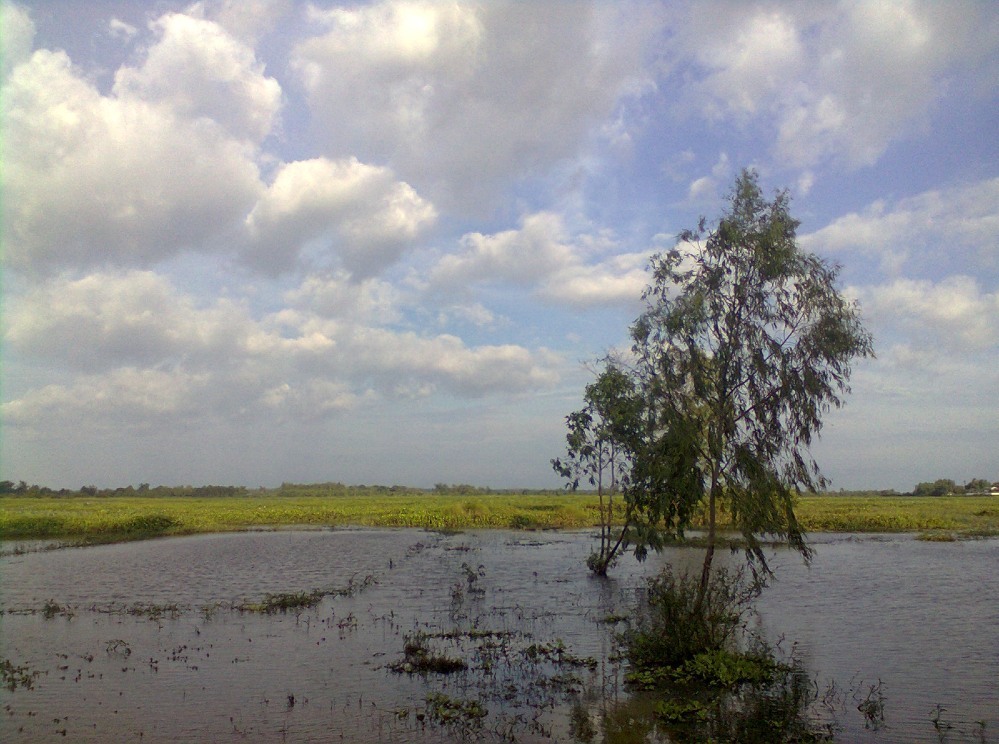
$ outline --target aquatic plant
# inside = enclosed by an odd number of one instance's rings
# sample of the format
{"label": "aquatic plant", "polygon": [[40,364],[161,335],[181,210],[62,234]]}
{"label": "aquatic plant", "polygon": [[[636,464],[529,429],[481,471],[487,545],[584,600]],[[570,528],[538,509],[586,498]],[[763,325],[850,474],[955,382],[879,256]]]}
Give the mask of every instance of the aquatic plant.
{"label": "aquatic plant", "polygon": [[725,569],[715,571],[705,593],[701,595],[699,579],[685,574],[675,575],[669,567],[647,583],[643,606],[639,608],[634,625],[623,634],[626,655],[634,671],[662,668],[677,668],[702,653],[730,649],[746,615],[751,612],[751,603],[759,594],[763,585],[760,579],[749,579],[743,571],[732,573]]}
{"label": "aquatic plant", "polygon": [[426,711],[429,718],[434,722],[445,725],[460,724],[466,726],[471,725],[476,728],[481,724],[481,720],[488,714],[488,710],[478,701],[474,700],[452,698],[442,693],[432,693],[426,697]]}
{"label": "aquatic plant", "polygon": [[7,658],[0,660],[0,681],[5,688],[11,692],[15,691],[18,687],[22,687],[26,689],[33,689],[35,678],[39,675],[39,671],[33,671],[26,665],[16,665]]}
{"label": "aquatic plant", "polygon": [[421,631],[405,636],[404,649],[404,659],[399,662],[387,665],[389,669],[398,673],[416,673],[423,674],[432,673],[447,674],[466,670],[469,666],[462,658],[451,657],[430,648],[428,644],[429,636]]}

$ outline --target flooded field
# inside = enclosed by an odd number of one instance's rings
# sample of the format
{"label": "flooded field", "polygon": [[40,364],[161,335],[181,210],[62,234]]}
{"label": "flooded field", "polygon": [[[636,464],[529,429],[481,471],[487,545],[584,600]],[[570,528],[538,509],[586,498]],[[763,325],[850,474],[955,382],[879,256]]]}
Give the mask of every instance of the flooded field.
{"label": "flooded field", "polygon": [[[701,552],[673,549],[642,564],[624,559],[608,581],[593,580],[583,564],[594,543],[591,532],[471,532],[447,534],[409,530],[339,530],[235,533],[13,555],[0,559],[0,658],[5,664],[0,740],[9,741],[71,740],[76,741],[456,741],[629,741],[662,738],[641,699],[627,690],[616,637],[634,611],[637,590],[662,564],[697,565]],[[814,687],[813,711],[846,741],[999,741],[999,540],[925,544],[907,536],[819,536],[815,564],[808,570],[792,553],[776,552],[778,579],[759,602],[758,631],[801,659]]]}

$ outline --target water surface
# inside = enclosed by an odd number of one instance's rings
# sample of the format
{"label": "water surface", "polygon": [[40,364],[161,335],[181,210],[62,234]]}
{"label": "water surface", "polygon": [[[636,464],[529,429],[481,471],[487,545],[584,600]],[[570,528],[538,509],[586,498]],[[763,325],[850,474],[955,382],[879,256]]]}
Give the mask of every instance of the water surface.
{"label": "water surface", "polygon": [[[604,715],[628,701],[611,616],[631,614],[638,587],[667,561],[679,567],[697,565],[701,551],[675,548],[642,564],[626,558],[606,582],[589,577],[583,563],[595,540],[590,532],[536,533],[493,531],[442,534],[410,530],[265,531],[199,536],[10,556],[0,559],[0,656],[33,675],[33,687],[4,691],[0,737],[5,741],[49,740],[62,734],[74,741],[278,740],[345,741],[581,740],[580,715],[591,722],[600,742]],[[776,550],[772,559],[779,578],[760,600],[759,631],[798,655],[814,678],[818,698],[836,698],[836,712],[816,707],[835,721],[842,741],[999,741],[999,540],[928,544],[906,536],[819,536],[811,569],[792,553]],[[473,670],[445,676],[396,673],[388,667],[402,661],[404,643],[421,632],[438,651],[470,660]],[[331,595],[306,611],[265,614],[237,610],[270,594],[349,588],[360,588],[349,596]],[[484,717],[435,722],[427,698],[478,702]],[[875,686],[885,716],[875,727],[855,710]]]}

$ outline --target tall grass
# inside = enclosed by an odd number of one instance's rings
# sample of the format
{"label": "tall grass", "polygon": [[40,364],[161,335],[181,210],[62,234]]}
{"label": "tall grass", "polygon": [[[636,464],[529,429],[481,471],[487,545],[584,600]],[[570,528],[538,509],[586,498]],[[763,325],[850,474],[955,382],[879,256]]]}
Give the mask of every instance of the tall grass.
{"label": "tall grass", "polygon": [[[508,528],[523,529],[573,529],[599,526],[599,513],[596,495],[585,493],[545,492],[514,493],[473,491],[440,493],[408,489],[336,488],[295,486],[230,496],[12,496],[0,496],[0,539],[76,539],[107,540],[289,526],[340,526],[411,527],[429,529]],[[978,535],[999,534],[999,497],[857,497],[831,496],[802,496],[796,510],[806,531],[857,531],[861,532],[938,531]]]}

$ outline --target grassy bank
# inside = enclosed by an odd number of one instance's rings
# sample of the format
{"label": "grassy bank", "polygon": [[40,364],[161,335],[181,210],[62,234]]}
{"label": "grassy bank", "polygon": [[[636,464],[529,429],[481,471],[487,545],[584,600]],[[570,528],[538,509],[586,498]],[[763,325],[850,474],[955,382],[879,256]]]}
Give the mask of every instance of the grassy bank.
{"label": "grassy bank", "polygon": [[[432,529],[506,528],[525,529],[567,529],[592,527],[598,525],[598,505],[594,495],[557,492],[501,493],[441,493],[402,489],[294,487],[229,496],[9,496],[0,497],[0,539],[44,539],[102,541],[295,525],[409,527]],[[947,536],[999,534],[999,497],[868,497],[827,495],[802,497],[796,511],[808,532],[831,531],[868,532],[917,531]]]}

